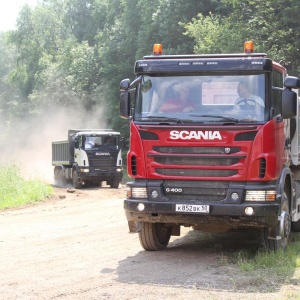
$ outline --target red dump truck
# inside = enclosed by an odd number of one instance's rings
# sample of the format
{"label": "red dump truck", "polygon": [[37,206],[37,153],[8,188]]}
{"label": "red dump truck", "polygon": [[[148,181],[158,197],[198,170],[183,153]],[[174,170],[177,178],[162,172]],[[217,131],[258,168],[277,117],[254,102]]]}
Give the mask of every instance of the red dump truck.
{"label": "red dump truck", "polygon": [[245,42],[245,53],[229,54],[195,55],[163,55],[161,44],[154,45],[154,53],[136,62],[134,69],[136,77],[132,82],[127,78],[120,82],[120,115],[130,121],[130,147],[127,159],[129,176],[134,180],[127,183],[127,196],[124,205],[130,232],[138,232],[142,247],[147,250],[159,250],[167,247],[171,234],[180,236],[180,226],[190,226],[194,229],[203,231],[218,232],[242,228],[256,229],[262,238],[262,244],[269,250],[286,249],[292,231],[300,231],[300,204],[299,105],[298,90],[300,86],[299,78],[288,75],[286,69],[263,53],[254,53],[252,42]]}

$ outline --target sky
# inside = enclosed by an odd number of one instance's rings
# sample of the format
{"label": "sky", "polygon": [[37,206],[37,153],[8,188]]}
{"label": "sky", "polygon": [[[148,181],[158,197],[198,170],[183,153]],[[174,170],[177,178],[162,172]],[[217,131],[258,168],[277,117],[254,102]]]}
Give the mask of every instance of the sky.
{"label": "sky", "polygon": [[0,31],[5,31],[15,29],[16,23],[16,21],[20,8],[27,3],[28,5],[33,6],[37,4],[38,0],[10,0],[6,1],[4,0],[0,0]]}

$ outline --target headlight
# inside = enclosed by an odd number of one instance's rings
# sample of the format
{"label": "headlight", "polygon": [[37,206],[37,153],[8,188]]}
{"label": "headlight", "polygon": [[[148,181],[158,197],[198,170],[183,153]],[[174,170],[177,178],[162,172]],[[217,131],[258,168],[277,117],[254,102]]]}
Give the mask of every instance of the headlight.
{"label": "headlight", "polygon": [[274,202],[276,198],[276,191],[270,191],[248,190],[246,193],[245,201],[261,201],[261,202],[265,201],[270,202]]}
{"label": "headlight", "polygon": [[89,171],[89,169],[80,169],[80,172],[84,173],[88,173]]}
{"label": "headlight", "polygon": [[143,187],[127,187],[127,197],[130,198],[147,198],[147,189]]}
{"label": "headlight", "polygon": [[118,168],[117,167],[116,172],[121,172],[122,170],[122,168]]}

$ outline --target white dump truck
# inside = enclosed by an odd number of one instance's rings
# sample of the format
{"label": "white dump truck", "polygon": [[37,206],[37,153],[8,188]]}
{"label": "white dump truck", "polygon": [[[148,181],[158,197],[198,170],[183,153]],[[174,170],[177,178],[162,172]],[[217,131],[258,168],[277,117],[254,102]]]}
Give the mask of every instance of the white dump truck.
{"label": "white dump truck", "polygon": [[110,129],[99,129],[95,130],[89,129],[84,129],[80,130],[70,129],[68,132],[68,139],[64,141],[58,141],[52,142],[52,164],[54,167],[54,175],[55,183],[62,185],[72,182],[74,188],[80,188],[86,184],[101,184],[104,180],[112,188],[118,188],[123,176],[122,159],[121,151],[123,146],[123,140],[119,132],[114,131]]}

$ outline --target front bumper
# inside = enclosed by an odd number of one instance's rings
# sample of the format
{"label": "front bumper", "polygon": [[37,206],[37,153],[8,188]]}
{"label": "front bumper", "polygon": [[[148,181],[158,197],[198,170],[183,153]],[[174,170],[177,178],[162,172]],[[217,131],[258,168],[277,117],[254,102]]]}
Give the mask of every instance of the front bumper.
{"label": "front bumper", "polygon": [[[156,223],[154,222],[165,223],[170,223],[189,226],[206,225],[219,225],[234,227],[272,227],[276,225],[280,211],[279,204],[275,203],[260,204],[256,203],[230,204],[209,204],[209,213],[181,212],[175,212],[175,206],[180,202],[156,202],[145,200],[136,200],[126,199],[124,202],[124,207],[128,221],[145,222]],[[252,207],[254,211],[253,215],[250,216],[246,215],[245,211],[246,207]],[[142,203],[144,206],[143,212],[139,211],[138,205]],[[202,205],[205,203],[200,203],[198,204]]]}
{"label": "front bumper", "polygon": [[102,171],[84,172],[80,172],[80,178],[82,181],[89,180],[97,180],[101,181],[112,180],[117,180],[121,181],[123,177],[123,171],[118,172],[114,170],[112,171]]}

